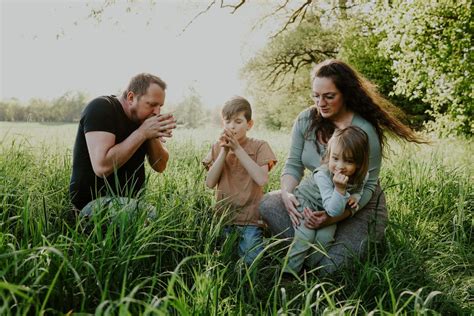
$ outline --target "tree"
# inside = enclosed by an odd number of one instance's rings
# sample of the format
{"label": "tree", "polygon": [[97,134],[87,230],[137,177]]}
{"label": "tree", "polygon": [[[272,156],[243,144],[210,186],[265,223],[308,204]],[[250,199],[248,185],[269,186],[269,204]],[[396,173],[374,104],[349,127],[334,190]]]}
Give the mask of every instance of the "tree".
{"label": "tree", "polygon": [[258,121],[263,121],[267,127],[274,129],[281,129],[290,127],[298,113],[310,104],[310,80],[309,73],[312,65],[330,57],[335,57],[337,53],[337,30],[323,27],[320,21],[320,16],[316,13],[308,13],[305,20],[297,25],[272,39],[267,46],[248,62],[241,74],[246,77],[248,82],[248,90],[255,100],[254,104],[257,113]]}
{"label": "tree", "polygon": [[82,110],[86,104],[87,96],[81,92],[67,92],[62,96],[53,100],[46,100],[38,98],[34,98],[28,101],[26,105],[21,103],[16,99],[0,102],[0,121],[18,121],[41,122],[75,122],[79,121]]}
{"label": "tree", "polygon": [[87,95],[81,92],[67,92],[62,96],[52,101],[52,107],[55,113],[55,121],[71,122],[75,122],[79,121],[82,111],[86,104],[88,98]]}
{"label": "tree", "polygon": [[[404,112],[403,117],[411,127],[422,128],[423,122],[432,119],[426,112],[431,106],[427,103],[422,101],[421,98],[412,98],[402,95],[395,95],[393,92],[395,82],[392,80],[396,75],[392,67],[392,61],[384,55],[382,50],[379,47],[379,43],[386,37],[386,33],[382,31],[379,26],[379,20],[367,18],[367,9],[362,7],[357,8],[353,8],[347,16],[345,20],[339,20],[342,40],[338,54],[338,58],[345,61],[351,65],[361,73],[368,79],[377,85],[379,92],[383,95]],[[372,12],[377,12],[377,8],[372,8]]]}
{"label": "tree", "polygon": [[[297,81],[288,82],[288,75],[292,74],[296,78],[298,73],[305,70],[307,65],[317,62],[319,58],[314,58],[314,47],[321,44],[331,48],[332,54],[352,65],[370,80],[378,84],[380,92],[409,114],[409,123],[419,126],[421,122],[430,119],[436,120],[425,125],[430,128],[449,133],[472,135],[474,131],[474,113],[472,81],[472,11],[470,2],[448,0],[432,2],[414,1],[395,1],[371,3],[366,1],[341,1],[323,4],[323,0],[306,4],[313,9],[302,17],[302,21],[295,27],[287,29],[276,38],[255,58],[247,65],[245,73],[260,73],[251,86],[262,85],[268,89],[268,81],[276,91],[284,87],[288,90],[291,82],[293,91],[297,91]],[[264,112],[271,115],[267,116],[267,123],[278,128],[284,122],[275,118],[276,113],[288,113],[278,108],[278,104],[270,105],[266,103]],[[285,99],[284,93],[272,91],[273,95],[251,88],[258,98],[263,98],[267,101],[277,98]],[[282,104],[288,104],[302,96],[298,91],[296,95],[287,92],[286,98],[290,100]],[[312,52],[308,55],[304,49],[308,49]],[[304,33],[309,35],[306,41]]]}
{"label": "tree", "polygon": [[[328,57],[337,57],[350,63],[367,77],[378,84],[381,91],[410,115],[411,123],[429,119],[436,120],[426,124],[427,128],[446,134],[460,134],[472,136],[474,132],[474,90],[472,86],[473,53],[472,46],[473,23],[471,0],[444,0],[434,1],[414,0],[408,1],[398,0],[380,1],[358,0],[279,0],[272,3],[270,11],[261,21],[280,19],[282,25],[269,44],[245,67],[243,74],[251,79],[249,90],[257,99],[256,106],[266,114],[265,118],[270,127],[281,128],[287,126],[289,120],[284,116],[302,107],[306,98],[307,75],[310,65]],[[251,1],[244,0],[209,0],[205,9],[198,13],[185,28],[189,27],[194,20],[214,7],[227,8],[233,14]],[[106,2],[106,6],[115,2]]]}
{"label": "tree", "polygon": [[392,7],[385,7],[380,16],[379,25],[386,35],[381,41],[379,46],[384,52],[386,57],[392,60],[392,68],[395,74],[395,80],[394,93],[411,98],[420,98],[425,102],[430,104],[429,112],[436,120],[434,124],[427,124],[431,128],[445,134],[455,134],[474,135],[474,90],[472,86],[473,54],[472,37],[474,32],[473,28],[472,7],[471,1],[457,1],[453,0],[433,1],[428,2],[419,0],[412,1],[395,1]]}
{"label": "tree", "polygon": [[180,124],[187,128],[197,128],[206,125],[209,121],[209,112],[204,107],[202,103],[201,97],[194,87],[190,87],[186,95],[182,101],[175,107],[171,107],[178,124]]}
{"label": "tree", "polygon": [[6,100],[0,102],[0,112],[1,116],[0,119],[3,121],[17,121],[19,117],[18,113],[22,106],[19,100],[15,98],[10,99]]}

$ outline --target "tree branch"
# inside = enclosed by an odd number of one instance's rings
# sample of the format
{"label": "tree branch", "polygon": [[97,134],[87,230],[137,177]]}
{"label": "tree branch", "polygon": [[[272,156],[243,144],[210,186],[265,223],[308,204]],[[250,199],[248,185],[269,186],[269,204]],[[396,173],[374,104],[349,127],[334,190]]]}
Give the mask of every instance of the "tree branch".
{"label": "tree branch", "polygon": [[[294,50],[289,52],[285,52],[277,56],[270,62],[264,66],[270,70],[265,75],[263,79],[264,81],[269,80],[270,82],[269,86],[274,87],[279,83],[281,83],[286,75],[293,73],[292,84],[294,85],[297,72],[305,66],[317,63],[322,59],[333,57],[337,54],[336,50],[305,49],[304,49],[302,50]],[[324,55],[324,58],[320,57]]]}
{"label": "tree branch", "polygon": [[[186,26],[182,29],[181,34],[185,32],[192,23],[200,16],[206,13],[216,4],[216,0],[212,0],[205,9],[201,11],[191,19]],[[221,1],[221,6],[222,4],[222,0]]]}
{"label": "tree branch", "polygon": [[225,0],[221,0],[220,3],[221,3],[220,6],[222,8],[233,8],[233,11],[230,13],[233,14],[244,4],[245,4],[246,0],[242,0],[236,5],[225,4]]}
{"label": "tree branch", "polygon": [[275,34],[271,36],[271,38],[275,38],[276,37],[287,29],[289,25],[295,23],[295,22],[299,17],[301,22],[304,18],[310,5],[313,1],[314,0],[308,0],[298,8],[294,10],[290,17],[285,24],[282,29]]}

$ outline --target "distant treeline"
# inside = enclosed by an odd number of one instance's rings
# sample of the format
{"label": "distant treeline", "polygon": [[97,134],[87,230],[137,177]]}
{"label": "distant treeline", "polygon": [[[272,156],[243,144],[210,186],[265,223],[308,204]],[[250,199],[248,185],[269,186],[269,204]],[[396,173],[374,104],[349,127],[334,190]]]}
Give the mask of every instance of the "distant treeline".
{"label": "distant treeline", "polygon": [[[0,101],[0,121],[17,122],[78,122],[81,116],[81,112],[90,100],[89,96],[82,92],[68,92],[62,96],[52,100],[47,100],[36,98],[30,100],[26,102],[21,102],[16,98]],[[196,128],[210,124],[219,124],[220,118],[219,113],[219,109],[210,110],[203,105],[200,94],[194,88],[190,87],[183,100],[175,104],[167,104],[163,111],[164,113],[172,112],[176,118],[179,125],[188,128]]]}
{"label": "distant treeline", "polygon": [[68,92],[62,96],[52,100],[47,100],[36,98],[32,99],[25,103],[21,102],[16,98],[0,101],[0,121],[19,122],[77,122],[80,118],[81,112],[88,100],[88,96],[84,93],[80,92]]}

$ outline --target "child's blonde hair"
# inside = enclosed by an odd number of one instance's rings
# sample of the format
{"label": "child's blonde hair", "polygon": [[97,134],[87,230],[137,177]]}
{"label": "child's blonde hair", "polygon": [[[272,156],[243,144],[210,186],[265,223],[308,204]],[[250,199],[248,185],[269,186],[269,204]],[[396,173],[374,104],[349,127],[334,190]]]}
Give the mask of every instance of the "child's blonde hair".
{"label": "child's blonde hair", "polygon": [[243,112],[245,117],[248,122],[252,119],[252,110],[249,101],[242,97],[238,96],[234,96],[224,104],[221,113],[223,119],[229,119],[233,117],[235,115],[241,112]]}
{"label": "child's blonde hair", "polygon": [[339,145],[343,150],[343,160],[353,160],[356,165],[356,171],[351,177],[350,182],[358,187],[362,185],[368,171],[369,159],[369,147],[367,134],[360,128],[356,126],[350,126],[343,129],[336,129],[331,137],[328,141],[328,145],[327,150],[323,158],[323,163],[328,164],[330,158],[332,146]]}

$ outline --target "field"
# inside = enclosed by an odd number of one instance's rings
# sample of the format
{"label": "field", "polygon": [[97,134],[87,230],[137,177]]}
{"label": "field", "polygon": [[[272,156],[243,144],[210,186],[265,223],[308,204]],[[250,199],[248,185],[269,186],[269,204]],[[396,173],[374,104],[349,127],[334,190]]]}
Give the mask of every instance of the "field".
{"label": "field", "polygon": [[[124,315],[151,314],[155,315],[288,314],[321,315],[371,313],[375,315],[416,314],[474,314],[474,258],[473,249],[474,173],[473,142],[459,139],[434,140],[431,145],[416,146],[392,142],[383,164],[381,182],[386,194],[389,211],[389,223],[384,241],[370,244],[366,260],[357,261],[330,278],[321,279],[309,272],[301,282],[281,283],[280,271],[285,252],[277,241],[269,238],[264,254],[250,267],[246,268],[234,253],[235,240],[219,241],[223,222],[212,214],[213,192],[204,186],[204,172],[200,162],[218,131],[214,130],[177,130],[173,139],[167,143],[171,157],[167,170],[162,174],[149,173],[145,199],[159,209],[158,219],[147,224],[144,215],[133,218],[100,214],[88,223],[71,221],[68,200],[68,186],[71,169],[71,154],[76,125],[44,125],[33,123],[0,123],[0,315],[61,314],[74,313]],[[277,155],[279,163],[271,175],[266,191],[277,189],[279,177],[289,145],[289,133],[254,131],[249,135],[268,140]]]}

